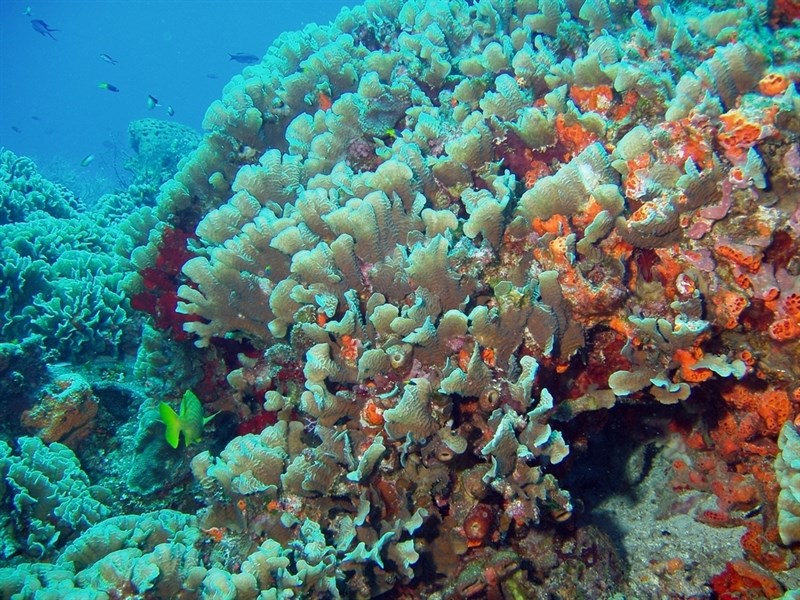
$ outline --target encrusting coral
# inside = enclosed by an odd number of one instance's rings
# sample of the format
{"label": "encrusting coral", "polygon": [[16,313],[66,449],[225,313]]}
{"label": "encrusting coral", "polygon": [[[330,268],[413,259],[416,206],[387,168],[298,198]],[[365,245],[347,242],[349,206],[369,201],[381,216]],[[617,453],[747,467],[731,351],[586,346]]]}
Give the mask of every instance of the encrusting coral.
{"label": "encrusting coral", "polygon": [[57,441],[74,448],[91,430],[98,408],[98,404],[88,383],[78,375],[64,375],[58,377],[49,385],[49,389],[42,397],[39,403],[31,409],[22,412],[21,423],[26,427],[37,429],[37,436],[46,443]]}
{"label": "encrusting coral", "polygon": [[[724,13],[702,5],[657,5],[632,12],[625,2],[368,0],[365,5],[342,11],[335,24],[281,37],[260,62],[233,79],[205,115],[206,138],[162,191],[148,243],[131,254],[139,274],[126,282],[134,307],[152,313],[156,326],[194,341],[218,383],[202,382],[197,394],[243,421],[255,412],[272,414],[261,427],[232,439],[218,457],[205,450],[192,459],[192,470],[209,503],[199,522],[213,542],[207,570],[183,572],[186,588],[246,598],[268,590],[271,597],[338,595],[366,598],[408,585],[429,592],[419,573],[455,578],[475,549],[501,543],[513,554],[525,546],[536,526],[568,521],[575,507],[556,476],[571,460],[569,432],[585,415],[621,404],[678,404],[700,389],[787,372],[772,393],[787,401],[768,411],[750,401],[747,391],[722,393],[738,412],[756,412],[766,423],[757,434],[772,441],[797,411],[788,394],[800,382],[797,364],[770,355],[798,356],[797,309],[798,189],[791,167],[800,131],[794,67],[755,4]],[[513,556],[490,585],[526,592]],[[772,72],[788,78],[785,89],[765,78]]]}

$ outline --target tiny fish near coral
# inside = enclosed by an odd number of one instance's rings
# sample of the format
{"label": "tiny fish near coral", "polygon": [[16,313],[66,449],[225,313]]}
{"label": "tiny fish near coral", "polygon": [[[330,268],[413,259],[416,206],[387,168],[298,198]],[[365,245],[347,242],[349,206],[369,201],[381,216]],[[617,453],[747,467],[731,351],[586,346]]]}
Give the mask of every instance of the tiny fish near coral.
{"label": "tiny fish near coral", "polygon": [[191,390],[187,390],[182,399],[179,414],[168,404],[162,401],[159,406],[159,411],[162,422],[166,425],[165,436],[168,443],[174,448],[178,448],[180,432],[183,432],[185,445],[187,446],[200,441],[204,427],[218,412],[208,417],[203,417],[203,411],[201,402]]}

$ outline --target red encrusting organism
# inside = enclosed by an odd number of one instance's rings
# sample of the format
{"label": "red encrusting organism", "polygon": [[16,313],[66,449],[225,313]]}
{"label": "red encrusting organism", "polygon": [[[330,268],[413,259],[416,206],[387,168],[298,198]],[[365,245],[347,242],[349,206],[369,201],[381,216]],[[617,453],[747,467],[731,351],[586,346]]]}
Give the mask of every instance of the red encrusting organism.
{"label": "red encrusting organism", "polygon": [[178,288],[184,283],[181,270],[186,261],[194,256],[188,248],[187,243],[195,235],[168,226],[163,233],[158,255],[154,266],[143,269],[140,273],[145,290],[132,296],[131,304],[134,309],[146,312],[152,316],[157,327],[164,330],[169,330],[175,340],[187,340],[191,337],[183,329],[183,323],[200,320],[197,316],[177,312]]}

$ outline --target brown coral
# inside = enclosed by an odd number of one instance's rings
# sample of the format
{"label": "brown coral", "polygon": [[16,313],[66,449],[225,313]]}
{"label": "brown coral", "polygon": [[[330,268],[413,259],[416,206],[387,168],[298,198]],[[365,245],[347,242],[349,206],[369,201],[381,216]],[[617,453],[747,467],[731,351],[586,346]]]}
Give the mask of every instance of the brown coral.
{"label": "brown coral", "polygon": [[22,414],[21,421],[24,426],[37,429],[37,435],[47,443],[58,441],[74,448],[91,431],[98,408],[98,403],[89,384],[82,377],[72,374],[56,378],[43,395],[38,405]]}

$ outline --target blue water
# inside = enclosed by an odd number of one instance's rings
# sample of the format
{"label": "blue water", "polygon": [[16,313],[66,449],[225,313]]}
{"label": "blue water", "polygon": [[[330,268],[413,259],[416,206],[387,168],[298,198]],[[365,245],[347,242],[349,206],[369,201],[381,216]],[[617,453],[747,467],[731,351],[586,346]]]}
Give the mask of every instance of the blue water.
{"label": "blue water", "polygon": [[[127,126],[130,121],[146,117],[168,118],[167,106],[173,106],[175,120],[199,131],[206,108],[219,97],[224,84],[245,66],[229,59],[229,53],[247,53],[261,56],[281,32],[297,30],[309,22],[326,23],[334,18],[342,6],[354,6],[355,0],[294,0],[290,3],[271,0],[258,2],[117,0],[109,2],[78,0],[0,1],[0,146],[34,159],[44,174],[56,179],[73,171],[88,154],[96,158],[82,174],[107,179],[111,186],[119,183],[113,167],[122,164],[119,155],[127,149]],[[30,22],[34,19],[43,20],[53,30],[54,40],[35,31]],[[109,92],[97,86],[105,81],[120,89],[119,93]],[[149,110],[147,96],[153,95],[162,105]],[[99,55],[106,54],[118,62],[115,66],[104,61]]]}

